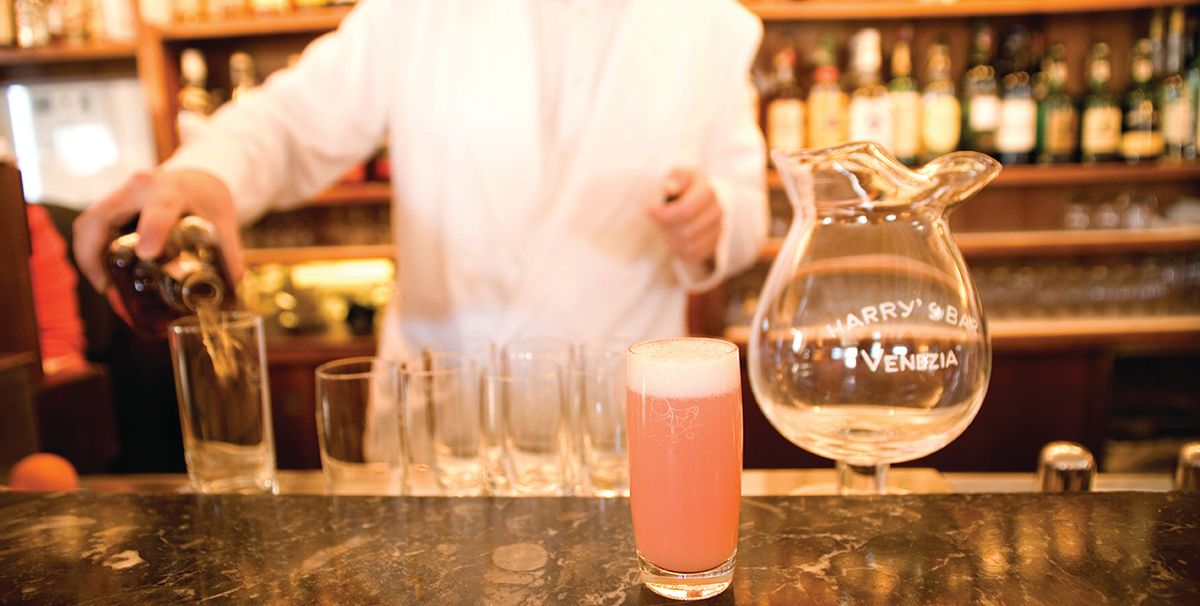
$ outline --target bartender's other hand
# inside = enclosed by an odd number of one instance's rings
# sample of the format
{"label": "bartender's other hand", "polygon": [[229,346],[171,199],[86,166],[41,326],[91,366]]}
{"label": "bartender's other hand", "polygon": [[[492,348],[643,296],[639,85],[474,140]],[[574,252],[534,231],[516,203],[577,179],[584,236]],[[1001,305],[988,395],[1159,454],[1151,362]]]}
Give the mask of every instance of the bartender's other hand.
{"label": "bartender's other hand", "polygon": [[691,169],[677,168],[670,172],[664,182],[664,200],[670,201],[649,208],[647,214],[660,227],[670,249],[681,260],[691,263],[708,263],[714,260],[723,219],[723,211],[707,178],[703,173]]}
{"label": "bartender's other hand", "polygon": [[84,211],[74,222],[74,252],[80,270],[97,290],[104,290],[108,280],[102,261],[104,252],[116,230],[140,213],[137,228],[140,238],[137,253],[141,259],[153,259],[160,254],[168,234],[180,217],[190,214],[209,220],[217,230],[219,242],[234,281],[239,281],[243,273],[239,232],[231,194],[220,180],[206,172],[190,170],[157,170],[136,174],[115,192]]}

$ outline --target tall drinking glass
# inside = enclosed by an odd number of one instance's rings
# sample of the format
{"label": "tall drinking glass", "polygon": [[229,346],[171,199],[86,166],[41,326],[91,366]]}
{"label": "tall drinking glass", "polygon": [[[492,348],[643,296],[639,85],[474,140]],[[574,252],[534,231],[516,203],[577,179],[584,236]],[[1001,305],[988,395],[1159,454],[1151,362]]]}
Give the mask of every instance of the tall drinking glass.
{"label": "tall drinking glass", "polygon": [[737,545],[742,455],[742,420],[739,353],[736,345],[719,339],[683,338],[641,342],[628,349],[627,378],[631,510],[642,581],[651,591],[673,599],[696,600],[716,595],[728,587],[732,579]]}
{"label": "tall drinking glass", "polygon": [[455,496],[478,496],[485,491],[484,418],[479,389],[479,370],[470,360],[460,360],[452,363],[448,360],[438,368],[425,370],[410,366],[403,370],[401,376],[402,391],[405,408],[424,408],[426,426],[423,430],[429,437],[433,457],[432,467],[441,494]]}
{"label": "tall drinking glass", "polygon": [[628,496],[628,450],[625,381],[627,341],[615,342],[586,342],[577,347],[577,357],[569,374],[571,396],[569,402],[573,413],[574,425],[572,444],[578,457],[577,468],[581,471],[578,481],[580,492],[603,497]]}
{"label": "tall drinking glass", "polygon": [[403,492],[405,469],[402,447],[403,435],[399,420],[397,370],[394,363],[379,358],[364,357],[332,361],[316,369],[318,439],[326,492],[330,494],[355,495],[398,495]]}
{"label": "tall drinking glass", "polygon": [[266,358],[261,317],[241,312],[208,312],[202,318],[194,316],[175,321],[168,328],[188,473],[192,489],[204,493],[255,493],[276,491],[275,456],[266,368]]}
{"label": "tall drinking glass", "polygon": [[514,493],[522,495],[551,496],[561,495],[568,489],[567,461],[568,443],[565,395],[562,370],[557,366],[533,362],[519,363],[509,360],[504,369],[494,368],[484,375],[484,407],[498,412],[508,483]]}

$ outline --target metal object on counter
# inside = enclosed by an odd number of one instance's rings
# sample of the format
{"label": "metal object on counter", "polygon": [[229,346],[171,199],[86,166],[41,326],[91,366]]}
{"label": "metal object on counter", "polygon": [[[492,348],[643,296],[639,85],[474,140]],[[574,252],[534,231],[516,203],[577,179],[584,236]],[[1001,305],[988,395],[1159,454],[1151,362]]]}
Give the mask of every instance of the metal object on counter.
{"label": "metal object on counter", "polygon": [[1039,454],[1037,478],[1037,491],[1042,492],[1085,492],[1091,490],[1096,472],[1096,464],[1092,453],[1085,447],[1075,442],[1063,441],[1055,441],[1045,445]]}
{"label": "metal object on counter", "polygon": [[1193,441],[1185,444],[1179,451],[1173,486],[1174,490],[1193,492],[1200,491],[1200,441]]}

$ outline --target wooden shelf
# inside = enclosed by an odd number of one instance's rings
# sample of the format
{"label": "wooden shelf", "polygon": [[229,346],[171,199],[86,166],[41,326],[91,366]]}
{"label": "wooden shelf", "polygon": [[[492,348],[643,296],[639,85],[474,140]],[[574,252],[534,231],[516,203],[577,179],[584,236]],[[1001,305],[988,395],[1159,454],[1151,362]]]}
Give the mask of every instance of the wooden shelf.
{"label": "wooden shelf", "polygon": [[[1200,161],[1171,163],[1165,162],[1141,165],[1130,165],[1119,163],[1108,163],[1091,165],[1077,164],[1049,165],[1019,165],[1005,167],[988,188],[1094,185],[1121,185],[1137,183],[1187,182],[1200,180]],[[782,189],[782,182],[776,170],[769,169],[767,178],[768,186],[773,189]]]}
{"label": "wooden shelf", "polygon": [[307,262],[378,258],[392,258],[394,251],[393,245],[382,245],[324,246],[305,247],[248,249],[243,251],[243,262],[248,266],[252,266],[276,263],[286,264]]}
{"label": "wooden shelf", "polygon": [[133,60],[135,56],[135,43],[104,42],[81,45],[58,45],[34,48],[0,48],[0,66],[7,66],[75,62],[89,62],[123,60]]}
{"label": "wooden shelf", "polygon": [[1055,13],[1063,14],[1108,11],[1126,11],[1191,3],[1186,0],[1046,0],[1042,1],[1024,0],[915,0],[911,1],[891,0],[780,0],[755,1],[744,0],[743,4],[766,21],[869,20],[963,17],[1040,14]]}
{"label": "wooden shelf", "polygon": [[[995,320],[988,323],[994,349],[1001,350],[1134,346],[1167,346],[1200,347],[1200,315],[1123,317],[1046,319]],[[749,326],[730,326],[725,329],[724,338],[745,347],[749,341]]]}
{"label": "wooden shelf", "polygon": [[297,10],[283,15],[257,15],[234,19],[191,23],[174,23],[154,26],[158,36],[167,41],[184,41],[244,37],[327,32],[335,29],[349,11],[350,7],[333,7],[320,9]]}
{"label": "wooden shelf", "polygon": [[390,203],[392,192],[390,183],[372,182],[363,183],[342,183],[334,186],[310,200],[311,205],[324,206],[330,206],[364,204],[377,204]]}
{"label": "wooden shelf", "polygon": [[[1129,253],[1134,252],[1156,252],[1200,249],[1200,226],[1187,225],[1137,230],[1114,230],[979,232],[963,232],[954,235],[960,250],[965,257],[974,258],[1005,256],[1018,256]],[[779,252],[783,243],[783,238],[771,238],[762,249],[758,258],[763,261],[772,260]]]}

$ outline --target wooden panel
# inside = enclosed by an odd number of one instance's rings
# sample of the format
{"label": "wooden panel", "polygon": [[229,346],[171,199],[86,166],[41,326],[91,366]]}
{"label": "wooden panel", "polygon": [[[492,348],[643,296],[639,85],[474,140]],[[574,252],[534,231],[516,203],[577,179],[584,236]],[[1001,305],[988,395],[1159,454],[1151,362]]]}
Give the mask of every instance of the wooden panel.
{"label": "wooden panel", "polygon": [[38,438],[35,415],[33,409],[33,390],[29,370],[32,364],[26,355],[0,355],[0,484],[6,483],[9,466],[21,458],[39,450]]}
{"label": "wooden panel", "polygon": [[248,266],[276,263],[286,264],[303,262],[379,258],[392,259],[394,252],[393,245],[356,245],[354,246],[324,246],[285,248],[248,249],[243,251],[243,262]]}
{"label": "wooden panel", "polygon": [[[994,352],[1011,352],[1039,350],[1087,349],[1121,347],[1142,348],[1146,347],[1167,348],[1200,349],[1200,316],[1076,318],[1072,319],[1010,320],[989,321],[988,325]],[[749,326],[728,326],[724,332],[724,338],[744,346],[749,343]]]}
{"label": "wooden panel", "polygon": [[[1071,231],[1061,230],[994,232],[958,232],[953,235],[961,252],[967,258],[1055,255],[1137,253],[1200,250],[1200,226],[1179,226],[1141,230],[1087,230]],[[772,261],[782,248],[783,238],[774,238],[767,241],[758,256],[761,261]]]}
{"label": "wooden panel", "polygon": [[334,29],[351,9],[343,7],[329,7],[331,8],[296,11],[282,15],[254,15],[241,18],[192,23],[175,23],[156,27],[160,36],[168,40],[197,40],[244,37],[266,36],[299,33],[318,33]]}
{"label": "wooden panel", "polygon": [[363,183],[340,183],[323,192],[310,201],[311,205],[322,206],[330,206],[360,204],[382,204],[391,202],[392,190],[389,183],[373,182]]}
{"label": "wooden panel", "polygon": [[89,62],[119,60],[134,60],[135,45],[131,43],[93,43],[84,45],[73,46],[65,45],[26,49],[18,48],[0,48],[0,65],[24,65],[44,63],[79,62]]}
{"label": "wooden panel", "polygon": [[[1111,362],[1106,353],[1094,352],[1029,355],[996,355],[993,360],[993,373],[988,393],[978,415],[961,436],[939,452],[907,464],[918,467],[933,467],[943,471],[1034,471],[1038,451],[1046,442],[1065,439],[1084,443],[1100,460],[1103,455],[1103,423]],[[832,462],[807,452],[793,445],[774,429],[759,408],[744,378],[743,401],[745,464],[746,468],[791,468],[832,467]]]}
{"label": "wooden panel", "polygon": [[[1091,165],[1077,164],[1049,165],[1022,165],[1006,166],[987,189],[1038,186],[1076,186],[1153,184],[1173,182],[1191,183],[1200,180],[1200,162],[1163,163],[1136,165],[1109,163]],[[768,173],[768,183],[771,188],[782,189],[782,183],[776,171],[772,170]]]}
{"label": "wooden panel", "polygon": [[765,1],[743,1],[746,6],[767,21],[792,20],[812,21],[817,20],[865,20],[1019,15],[1058,13],[1083,13],[1107,11],[1124,11],[1190,3],[1186,0],[1050,0],[1041,2],[1032,0],[915,0],[910,1],[884,0],[769,0]]}
{"label": "wooden panel", "polygon": [[0,259],[5,260],[0,265],[0,286],[5,294],[0,297],[0,318],[5,319],[0,324],[0,354],[15,354],[27,356],[32,361],[31,368],[35,382],[41,378],[41,363],[38,332],[31,280],[31,271],[29,261],[31,254],[31,245],[20,176],[15,166],[6,162],[0,162]]}

